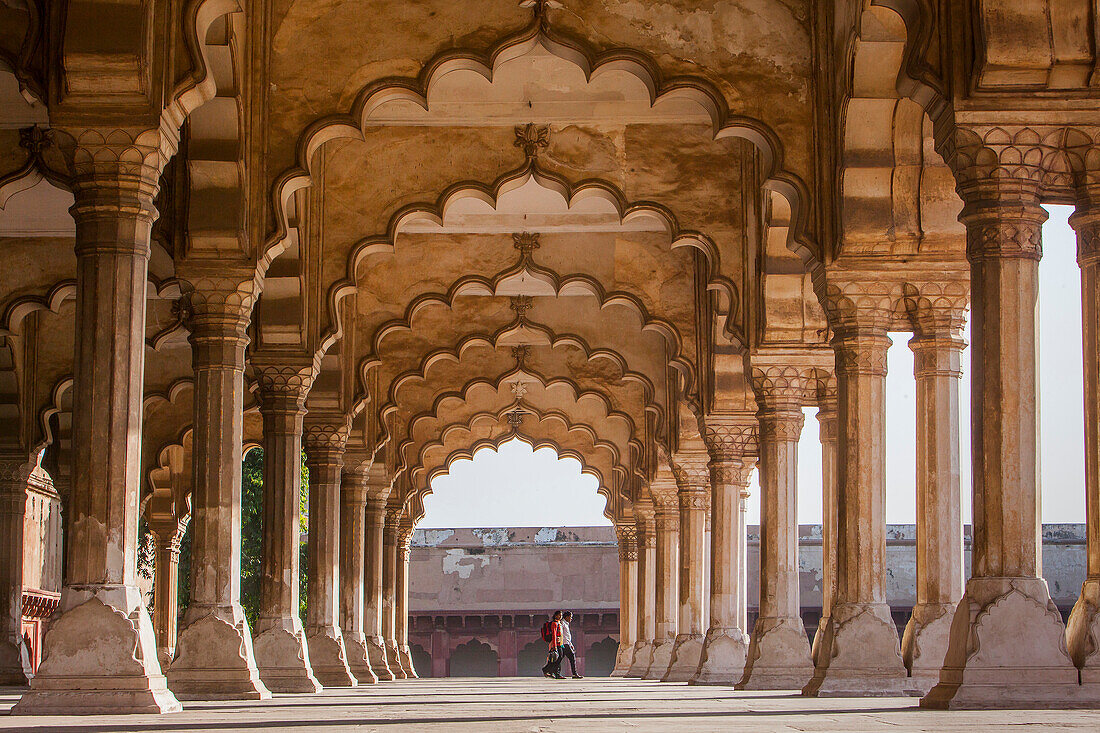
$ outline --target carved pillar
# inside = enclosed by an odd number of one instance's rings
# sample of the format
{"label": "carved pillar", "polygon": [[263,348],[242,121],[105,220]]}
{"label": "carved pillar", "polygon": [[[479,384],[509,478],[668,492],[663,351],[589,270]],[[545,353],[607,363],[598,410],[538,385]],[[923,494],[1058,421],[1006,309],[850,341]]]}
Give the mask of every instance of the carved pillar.
{"label": "carved pillar", "polygon": [[418,678],[411,657],[408,632],[409,618],[409,566],[411,551],[411,540],[413,529],[411,520],[403,517],[398,536],[396,565],[395,570],[395,641],[399,656],[400,665],[407,678]]}
{"label": "carved pillar", "polygon": [[158,131],[82,130],[65,139],[64,148],[73,170],[74,205],[70,210],[76,224],[76,333],[73,394],[73,477],[68,505],[67,574],[59,609],[45,639],[43,659],[29,690],[11,710],[14,714],[169,712],[181,707],[167,686],[158,661],[152,624],[137,584],[136,569],[139,502],[147,280],[151,225],[157,214],[153,204],[161,169],[174,144]]}
{"label": "carved pillar", "polygon": [[1067,646],[1072,659],[1079,669],[1082,685],[1095,689],[1100,683],[1100,182],[1096,173],[1091,173],[1089,185],[1081,188],[1076,209],[1070,221],[1077,233],[1078,245],[1078,261],[1081,271],[1084,381],[1086,511],[1086,578],[1067,625]]}
{"label": "carved pillar", "polygon": [[383,484],[378,467],[372,467],[368,485],[369,493],[366,514],[366,530],[364,580],[364,631],[371,668],[381,682],[396,679],[389,665],[384,633],[383,580],[384,572],[384,531],[386,508],[386,494],[389,490],[388,484]]}
{"label": "carved pillar", "polygon": [[[740,549],[738,556],[736,575],[738,597],[742,600],[736,609],[737,626],[746,632],[746,636],[748,641],[748,616],[747,612],[748,590],[747,574],[748,568],[747,559],[748,555],[747,520],[748,507],[747,502],[751,495],[747,485],[740,493],[737,517],[737,534],[740,544]],[[751,479],[751,469],[749,475]]]}
{"label": "carved pillar", "polygon": [[301,458],[305,400],[315,374],[311,359],[292,365],[258,365],[260,411],[263,419],[264,487],[260,610],[254,643],[257,664],[262,679],[269,688],[278,692],[318,692],[322,687],[313,673],[305,633],[300,616],[300,544]]}
{"label": "carved pillar", "polygon": [[759,613],[752,636],[744,673],[736,688],[754,690],[798,689],[807,682],[812,673],[809,644],[801,618],[798,567],[797,484],[797,447],[804,421],[802,406],[807,397],[812,373],[805,369],[789,366],[772,366],[753,370],[753,380],[758,402],[761,502],[760,544]]}
{"label": "carved pillar", "polygon": [[365,470],[355,470],[349,471],[346,466],[341,478],[340,536],[340,625],[349,667],[353,676],[362,684],[376,683],[378,679],[371,668],[364,626],[364,573],[366,530],[366,506],[368,499]]}
{"label": "carved pillar", "polygon": [[1041,226],[1048,216],[1040,206],[1036,182],[981,174],[960,182],[959,190],[965,203],[960,219],[967,226],[967,254],[971,268],[972,326],[972,391],[973,529],[972,573],[953,621],[940,682],[922,699],[921,706],[941,708],[1005,707],[1047,707],[1063,705],[1080,696],[1077,671],[1066,651],[1064,626],[1041,573],[1041,538],[1038,477],[1037,331],[1038,263],[1041,256]]}
{"label": "carved pillar", "polygon": [[835,354],[838,397],[837,584],[827,628],[821,638],[814,676],[803,694],[831,696],[899,695],[911,690],[900,654],[899,637],[886,600],[885,445],[885,383],[893,286],[888,282],[831,287],[829,293],[834,329],[832,344]]}
{"label": "carved pillar", "polygon": [[0,457],[0,685],[23,686],[31,678],[31,662],[21,629],[23,572],[23,535],[27,499],[26,488],[30,473],[34,465],[23,456]]}
{"label": "carved pillar", "polygon": [[837,451],[837,401],[835,377],[829,375],[818,383],[818,408],[819,440],[821,448],[822,482],[822,574],[821,578],[822,614],[812,642],[811,657],[816,667],[818,661],[823,636],[829,624],[836,591],[838,554],[837,527],[837,515],[838,511],[836,473]]}
{"label": "carved pillar", "polygon": [[339,542],[341,477],[344,450],[349,428],[348,422],[312,421],[305,433],[306,463],[309,470],[308,555],[307,591],[308,595],[306,637],[311,668],[323,687],[353,687],[359,684],[349,668],[339,621]]}
{"label": "carved pillar", "polygon": [[159,657],[164,668],[170,668],[174,656],[177,639],[178,607],[178,567],[181,541],[186,528],[186,523],[172,521],[154,524],[150,521],[150,526],[156,537],[155,551],[154,622]]}
{"label": "carved pillar", "polygon": [[396,632],[397,592],[398,549],[401,509],[389,504],[385,514],[385,525],[383,530],[382,557],[382,631],[389,667],[395,679],[405,679],[409,676],[402,666]]}
{"label": "carved pillar", "polygon": [[182,699],[264,699],[269,693],[259,675],[251,641],[251,632],[240,603],[241,497],[243,434],[243,379],[247,329],[254,301],[252,271],[240,272],[234,277],[215,276],[196,269],[187,273],[183,308],[190,331],[195,384],[192,454],[192,525],[191,602],[185,614],[169,679],[173,691]]}
{"label": "carved pillar", "polygon": [[711,426],[708,422],[707,439],[710,454],[712,534],[711,538],[710,593],[710,621],[698,670],[691,682],[695,684],[715,684],[732,685],[742,678],[748,649],[748,636],[738,624],[745,599],[740,593],[738,573],[742,563],[743,538],[739,534],[741,495],[746,488],[754,461],[745,455],[750,445],[755,443],[755,417],[749,416],[740,422],[729,421]]}
{"label": "carved pillar", "polygon": [[707,467],[708,457],[704,451],[678,454],[674,464],[680,513],[679,552],[679,603],[678,632],[670,666],[662,681],[673,682],[688,682],[698,671],[702,655],[705,631],[703,608],[710,602],[705,593],[704,575],[706,566],[705,559],[707,551],[705,530],[707,503],[707,495],[710,490],[710,475]]}
{"label": "carved pillar", "polygon": [[636,633],[638,629],[637,604],[638,600],[638,555],[637,532],[633,522],[629,525],[615,525],[618,542],[620,567],[620,602],[619,613],[620,635],[615,667],[610,676],[620,677],[625,676],[633,659],[636,642]]}
{"label": "carved pillar", "polygon": [[655,633],[656,577],[656,532],[653,500],[646,496],[633,503],[637,532],[636,536],[638,557],[637,570],[637,622],[637,639],[631,664],[626,676],[633,678],[640,678],[645,675],[652,661]]}
{"label": "carved pillar", "polygon": [[653,652],[650,664],[642,679],[661,679],[669,668],[676,640],[678,625],[679,587],[677,570],[679,562],[679,533],[680,527],[675,484],[668,478],[655,479],[650,489],[656,506],[655,513],[656,546],[655,551],[655,627]]}
{"label": "carved pillar", "polygon": [[903,658],[914,686],[923,694],[939,681],[954,611],[963,592],[964,567],[959,444],[959,385],[964,344],[962,333],[966,310],[966,283],[946,284],[936,281],[907,297],[916,332],[909,344],[915,356],[916,398],[916,511],[916,602],[902,640]]}

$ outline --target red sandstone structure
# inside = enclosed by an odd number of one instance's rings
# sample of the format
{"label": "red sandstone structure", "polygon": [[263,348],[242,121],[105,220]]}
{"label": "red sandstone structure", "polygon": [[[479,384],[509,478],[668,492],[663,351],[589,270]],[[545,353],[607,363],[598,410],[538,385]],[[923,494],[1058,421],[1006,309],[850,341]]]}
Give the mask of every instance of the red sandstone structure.
{"label": "red sandstone structure", "polygon": [[[408,632],[408,543],[432,480],[475,449],[516,438],[574,457],[597,479],[620,544],[618,675],[829,696],[919,695],[925,708],[1100,707],[1100,42],[1100,8],[1087,0],[669,0],[463,0],[238,3],[227,0],[6,0],[0,13],[0,681],[28,685],[13,713],[173,713],[187,700],[251,699],[414,676]],[[1040,554],[1036,300],[1046,203],[1072,204],[1083,288],[1087,575],[1067,624],[1052,601]],[[914,333],[917,421],[916,604],[900,639],[886,594],[885,380],[890,332]],[[43,469],[60,497],[64,536],[61,592],[33,679],[22,629],[24,518],[32,472]],[[797,447],[807,406],[818,410],[823,467],[824,613],[810,643],[802,620],[797,561]],[[261,614],[251,626],[240,604],[241,455],[254,445],[265,449]],[[744,505],[750,472],[759,468],[762,509],[759,618],[747,623]],[[308,619],[299,619],[300,455],[310,467]],[[156,617],[150,616],[136,577],[140,517],[157,535]],[[973,335],[972,445],[958,449],[959,383],[966,320]],[[177,625],[173,598],[183,528],[192,531],[191,603]],[[959,465],[973,463],[973,564],[964,566]]]}

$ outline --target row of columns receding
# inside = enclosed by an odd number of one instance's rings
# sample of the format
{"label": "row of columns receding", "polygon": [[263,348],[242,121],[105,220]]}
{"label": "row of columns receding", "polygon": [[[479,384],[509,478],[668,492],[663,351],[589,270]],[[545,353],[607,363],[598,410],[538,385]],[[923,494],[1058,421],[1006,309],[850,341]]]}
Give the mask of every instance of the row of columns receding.
{"label": "row of columns receding", "polygon": [[[757,436],[763,510],[760,617],[750,639],[745,635],[743,493],[749,457],[736,442],[711,441],[708,453],[674,459],[673,476],[653,481],[651,517],[639,501],[636,549],[624,551],[620,673],[755,687],[798,687],[817,695],[882,695],[929,689],[922,701],[929,706],[992,707],[1097,705],[1100,701],[1100,494],[1097,384],[1100,206],[1080,205],[1075,216],[1084,289],[1088,578],[1066,631],[1040,575],[1035,305],[1043,220],[1037,185],[993,179],[961,184],[971,275],[973,354],[973,572],[963,586],[957,474],[957,388],[960,340],[954,331],[918,338],[918,604],[902,645],[892,624],[884,593],[884,382],[889,314],[856,298],[833,303],[837,439],[825,438],[826,615],[811,649],[799,621],[794,509],[796,444],[802,421],[796,374],[758,391]],[[77,337],[74,377],[73,480],[68,508],[67,571],[60,611],[46,638],[44,662],[14,713],[164,712],[179,709],[178,698],[259,698],[281,685],[306,690],[383,664],[370,656],[381,635],[401,653],[405,563],[398,561],[400,524],[383,523],[366,487],[340,471],[340,424],[317,422],[309,460],[318,484],[314,493],[310,619],[304,631],[296,615],[297,494],[292,473],[302,441],[304,395],[312,365],[257,364],[265,426],[265,479],[282,492],[265,506],[263,611],[253,638],[239,603],[240,507],[245,333],[253,303],[226,269],[180,274],[190,285],[187,307],[195,370],[191,595],[167,679],[162,673],[155,630],[137,587],[136,566],[145,312],[150,228],[159,167],[90,157],[76,173]],[[28,471],[25,462],[4,458],[0,523],[14,531],[21,508],[12,498]],[[4,602],[3,643],[11,647],[18,553],[5,546],[0,571]],[[339,551],[339,521],[364,522],[364,551]],[[362,556],[364,581],[356,581],[355,559],[344,575],[337,568],[347,555]],[[830,426],[831,404],[821,403],[821,423]],[[706,542],[708,495],[712,541]],[[343,663],[334,651],[345,636]]]}

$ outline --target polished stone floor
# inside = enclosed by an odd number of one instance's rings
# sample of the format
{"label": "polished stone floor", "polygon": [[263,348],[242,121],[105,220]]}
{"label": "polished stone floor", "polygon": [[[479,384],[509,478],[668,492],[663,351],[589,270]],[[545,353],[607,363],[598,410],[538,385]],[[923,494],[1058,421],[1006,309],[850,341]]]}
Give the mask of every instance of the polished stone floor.
{"label": "polished stone floor", "polygon": [[619,679],[553,680],[524,678],[492,679],[402,680],[349,690],[327,690],[317,695],[280,695],[261,703],[199,702],[185,703],[185,712],[166,716],[124,716],[31,718],[5,715],[19,693],[12,688],[0,689],[0,730],[131,733],[162,731],[301,731],[310,727],[326,731],[456,731],[536,733],[586,731],[914,731],[981,733],[1029,724],[1045,730],[1100,731],[1100,711],[931,712],[918,710],[914,698],[838,699],[807,699],[787,693],[738,693],[729,688],[696,687]]}

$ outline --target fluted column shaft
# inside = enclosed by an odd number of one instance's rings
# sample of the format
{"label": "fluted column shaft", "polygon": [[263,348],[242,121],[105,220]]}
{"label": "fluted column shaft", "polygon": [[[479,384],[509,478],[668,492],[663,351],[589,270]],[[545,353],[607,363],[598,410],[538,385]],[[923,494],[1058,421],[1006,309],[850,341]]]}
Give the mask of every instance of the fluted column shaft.
{"label": "fluted column shaft", "polygon": [[809,645],[801,619],[798,567],[797,478],[797,446],[804,422],[800,401],[805,390],[796,376],[791,387],[759,389],[764,395],[758,415],[760,425],[759,432],[761,507],[760,540],[759,614],[753,631],[744,674],[737,689],[799,689],[809,679],[812,670]]}
{"label": "fluted column shaft", "polygon": [[817,664],[823,636],[828,626],[836,592],[838,555],[837,524],[837,484],[836,480],[837,444],[837,410],[835,393],[830,398],[820,403],[817,416],[821,449],[822,481],[822,572],[821,581],[822,615],[815,633],[811,649],[812,660]]}
{"label": "fluted column shaft", "polygon": [[1082,682],[1091,686],[1100,684],[1100,180],[1081,189],[1076,210],[1070,221],[1077,233],[1079,266],[1081,271],[1084,387],[1086,523],[1086,577],[1067,626],[1067,645],[1073,661],[1080,669]]}
{"label": "fluted column shaft", "polygon": [[965,342],[961,337],[961,320],[964,315],[961,311],[955,315],[956,325],[925,323],[910,342],[915,358],[916,398],[916,447],[917,465],[916,488],[917,529],[916,538],[916,603],[903,638],[903,658],[912,678],[924,693],[938,681],[954,611],[963,592],[963,535],[959,443],[959,382],[962,374],[961,361]]}
{"label": "fluted column shaft", "polygon": [[344,470],[341,478],[340,509],[340,623],[350,670],[361,685],[379,681],[371,668],[364,630],[364,604],[365,598],[364,575],[366,530],[366,507],[368,496],[363,473]]}
{"label": "fluted column shaft", "polygon": [[384,533],[386,510],[386,499],[368,498],[366,514],[366,539],[364,577],[364,633],[366,637],[371,668],[380,681],[394,680],[393,671],[389,668],[388,650],[385,634],[384,589]]}
{"label": "fluted column shaft", "polygon": [[29,652],[25,645],[21,625],[22,611],[23,563],[23,536],[26,505],[26,485],[33,465],[23,457],[13,457],[9,459],[0,458],[0,685],[22,686],[26,684],[31,675]]}
{"label": "fluted column shaft", "polygon": [[387,659],[391,671],[396,679],[405,679],[409,676],[402,667],[396,631],[397,597],[398,547],[400,510],[387,509],[385,526],[383,532],[382,603],[382,633],[387,653]]}
{"label": "fluted column shaft", "polygon": [[255,643],[255,654],[261,677],[270,690],[281,692],[316,692],[322,687],[313,673],[304,629],[300,616],[300,564],[302,443],[305,402],[312,380],[311,364],[289,366],[271,366],[260,371],[260,410],[263,421],[264,489],[261,553],[260,606]]}
{"label": "fluted column shaft", "polygon": [[395,574],[395,639],[401,667],[408,678],[418,678],[411,657],[408,632],[409,614],[409,565],[411,554],[411,538],[413,530],[411,521],[403,520],[398,537],[397,556]]}
{"label": "fluted column shaft", "polygon": [[[743,445],[734,447],[713,449],[709,466],[711,474],[711,509],[712,521],[710,579],[710,622],[698,671],[691,681],[695,684],[734,684],[742,678],[747,655],[748,636],[738,624],[745,601],[738,576],[742,561],[743,538],[739,535],[741,495],[746,488],[753,463],[743,459]],[[750,432],[744,429],[745,439],[730,442],[744,443]]]}
{"label": "fluted column shaft", "polygon": [[638,550],[636,529],[633,524],[627,525],[616,525],[619,554],[620,594],[619,616],[620,632],[616,663],[610,676],[625,676],[631,664],[637,640],[638,620]]}
{"label": "fluted column shaft", "polygon": [[357,682],[348,665],[339,622],[340,586],[339,538],[341,481],[347,426],[311,425],[305,439],[306,463],[309,473],[309,539],[307,551],[307,618],[306,635],[312,668],[317,679],[325,687],[357,686]]}
{"label": "fluted column shaft", "polygon": [[626,677],[639,678],[646,674],[651,663],[656,632],[656,535],[655,520],[651,501],[640,501],[635,503],[637,555],[637,635],[633,657]]}
{"label": "fluted column shaft", "polygon": [[671,661],[678,627],[679,585],[678,579],[679,533],[680,522],[673,494],[657,504],[655,521],[656,535],[655,562],[655,622],[654,649],[650,666],[644,675],[644,679],[662,679]]}
{"label": "fluted column shaft", "polygon": [[[180,710],[179,702],[168,689],[157,658],[154,632],[136,578],[139,512],[147,281],[151,226],[158,213],[153,204],[167,145],[157,131],[77,131],[65,144],[73,172],[74,205],[70,210],[76,225],[76,316],[73,395],[72,485],[68,500],[67,574],[59,610],[45,641],[43,660],[29,692],[14,707],[12,713],[111,711],[155,713]],[[85,652],[88,628],[98,628],[100,654],[90,655]]]}
{"label": "fluted column shaft", "polygon": [[1039,204],[1038,186],[1032,181],[979,175],[958,185],[965,204],[960,219],[967,227],[967,255],[970,262],[972,310],[972,417],[973,517],[972,574],[954,618],[940,682],[922,699],[922,706],[945,708],[997,706],[1046,707],[1061,705],[1080,694],[1076,670],[1065,650],[1064,627],[1041,574],[1038,427],[1037,315],[1038,265],[1041,255],[1041,226],[1048,216]]}
{"label": "fluted column shaft", "polygon": [[838,407],[837,526],[837,582],[827,633],[821,637],[814,676],[803,693],[831,696],[851,696],[905,694],[910,688],[901,656],[899,638],[886,599],[885,440],[887,352],[891,342],[887,334],[887,314],[869,308],[865,313],[857,306],[839,317],[832,344],[835,353]]}

